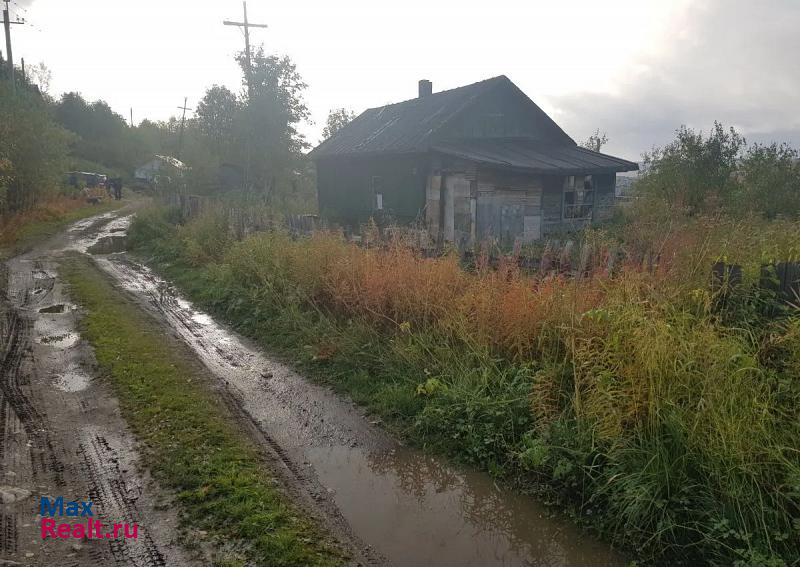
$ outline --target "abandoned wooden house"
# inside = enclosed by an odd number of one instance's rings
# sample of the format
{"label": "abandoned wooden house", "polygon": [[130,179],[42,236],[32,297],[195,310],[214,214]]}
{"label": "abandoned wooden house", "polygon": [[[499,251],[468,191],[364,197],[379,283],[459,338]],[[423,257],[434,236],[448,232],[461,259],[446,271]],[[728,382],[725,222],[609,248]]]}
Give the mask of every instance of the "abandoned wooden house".
{"label": "abandoned wooden house", "polygon": [[638,164],[580,147],[554,121],[504,75],[450,90],[433,93],[431,81],[420,81],[418,98],[367,110],[312,151],[311,156],[316,165],[319,208],[324,217],[351,227],[374,217],[400,224],[424,223],[434,239],[464,246],[491,237],[507,243],[535,241],[545,235],[577,229],[608,214],[614,198],[616,172],[638,170]]}

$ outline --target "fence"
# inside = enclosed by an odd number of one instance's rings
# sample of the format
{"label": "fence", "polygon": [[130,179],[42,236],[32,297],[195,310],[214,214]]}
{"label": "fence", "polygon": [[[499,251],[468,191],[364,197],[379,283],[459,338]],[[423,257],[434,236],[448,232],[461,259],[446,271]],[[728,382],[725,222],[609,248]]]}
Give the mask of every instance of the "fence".
{"label": "fence", "polygon": [[182,219],[189,220],[195,218],[205,211],[213,210],[222,212],[228,218],[228,225],[232,235],[237,239],[241,239],[254,232],[267,231],[279,229],[287,230],[294,234],[310,234],[316,230],[320,230],[325,228],[317,215],[311,214],[286,215],[279,216],[265,206],[254,206],[250,207],[232,206],[210,197],[195,195],[170,194],[164,198],[165,204],[180,208]]}
{"label": "fence", "polygon": [[[758,287],[771,292],[778,298],[791,302],[800,302],[800,262],[779,262],[777,263],[765,264],[761,265]],[[723,262],[717,262],[712,267],[712,273],[711,286],[713,291],[723,292],[727,289],[733,290],[741,285],[743,280],[742,266],[735,264],[727,264]]]}
{"label": "fence", "polygon": [[[548,239],[521,253],[518,248],[510,254],[504,254],[495,246],[485,243],[475,248],[458,251],[466,267],[475,267],[479,256],[491,267],[498,268],[503,261],[514,261],[521,270],[541,275],[556,274],[577,278],[586,277],[600,270],[612,275],[624,264],[631,261],[620,247],[597,249],[570,239]],[[309,214],[279,216],[266,207],[231,206],[210,197],[172,194],[165,198],[168,205],[179,207],[183,218],[192,219],[208,210],[222,211],[227,218],[230,231],[235,238],[242,239],[251,233],[281,229],[298,236],[329,228],[317,215]],[[346,238],[363,246],[386,246],[391,242],[400,241],[416,250],[423,256],[434,256],[443,252],[433,244],[425,228],[387,227],[380,229],[371,224],[359,234],[344,233]],[[787,301],[800,301],[800,262],[780,262],[762,265],[758,287],[774,292],[776,296]],[[716,292],[737,288],[743,281],[743,271],[740,265],[717,262],[711,266],[711,289]],[[634,260],[643,269],[652,272],[658,268],[660,257],[653,253]]]}

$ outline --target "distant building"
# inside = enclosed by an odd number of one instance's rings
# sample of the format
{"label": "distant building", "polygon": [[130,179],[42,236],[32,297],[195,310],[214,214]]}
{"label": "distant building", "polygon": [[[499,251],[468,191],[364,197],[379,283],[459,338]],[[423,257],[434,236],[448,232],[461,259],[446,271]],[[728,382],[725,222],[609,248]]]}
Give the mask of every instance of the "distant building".
{"label": "distant building", "polygon": [[155,155],[153,159],[137,168],[134,173],[134,178],[139,181],[156,184],[163,178],[171,178],[177,176],[182,176],[188,168],[183,162],[171,156]]}
{"label": "distant building", "polygon": [[433,93],[431,81],[420,81],[418,98],[365,111],[310,153],[317,167],[317,183],[320,214],[336,222],[354,225],[373,217],[387,217],[397,223],[423,222],[435,239],[464,245],[490,237],[509,242],[531,242],[551,233],[579,228],[606,215],[614,201],[616,172],[638,170],[637,163],[581,148],[505,75],[455,89]]}

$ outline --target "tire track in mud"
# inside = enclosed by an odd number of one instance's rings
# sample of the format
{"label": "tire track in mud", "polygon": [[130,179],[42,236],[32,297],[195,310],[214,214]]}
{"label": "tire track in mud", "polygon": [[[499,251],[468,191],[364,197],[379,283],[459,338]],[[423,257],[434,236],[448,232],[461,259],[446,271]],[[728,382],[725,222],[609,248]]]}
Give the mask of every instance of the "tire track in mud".
{"label": "tire track in mud", "polygon": [[[114,222],[113,217],[105,215],[73,225],[62,238],[0,264],[0,565],[119,566],[144,567],[184,566],[197,564],[175,544],[177,519],[173,510],[166,510],[160,503],[162,498],[139,470],[134,441],[119,413],[118,405],[102,382],[90,380],[95,364],[92,351],[77,333],[75,318],[55,268],[59,252],[82,240],[102,223]],[[103,538],[78,540],[42,539],[39,535],[38,499],[44,495],[69,500],[92,500],[97,517],[110,532],[115,524],[138,524],[136,539]],[[63,378],[71,372],[83,379],[64,385]]]}
{"label": "tire track in mud", "polygon": [[[243,410],[241,402],[231,389],[236,390],[236,385],[225,381],[224,387],[217,390],[226,406],[253,438],[259,441],[272,471],[281,479],[284,488],[294,503],[304,503],[311,511],[322,512],[328,526],[340,539],[346,541],[349,549],[359,557],[359,564],[374,565],[386,565],[387,561],[355,536],[326,489],[318,481],[308,466],[304,466],[290,456],[282,445],[271,436],[265,425],[250,412]],[[219,360],[233,368],[247,368],[252,366],[252,361],[246,352],[233,348],[223,348],[208,339],[203,331],[203,324],[187,313],[186,308],[177,298],[175,289],[158,278],[143,266],[137,265],[154,286],[152,290],[145,292],[152,309],[166,320],[171,320],[197,340],[203,351],[216,353]]]}
{"label": "tire track in mud", "polygon": [[[87,481],[89,499],[110,518],[115,522],[131,525],[140,523],[141,515],[136,505],[136,501],[141,494],[141,485],[136,490],[129,486],[120,467],[120,459],[117,452],[102,434],[92,432],[79,446],[78,453],[82,460],[82,470]],[[167,565],[165,557],[158,548],[149,532],[144,531],[143,536],[134,540],[112,538],[109,542],[111,553],[116,563],[138,567],[163,567]]]}
{"label": "tire track in mud", "polygon": [[[55,453],[44,416],[38,410],[24,391],[30,383],[21,372],[22,361],[25,353],[30,351],[30,344],[32,325],[30,320],[21,316],[18,311],[12,309],[5,314],[3,328],[5,340],[0,351],[2,358],[0,365],[3,377],[0,381],[0,394],[2,398],[3,415],[9,407],[15,418],[19,421],[32,445],[31,452],[37,454],[33,467],[34,481],[42,474],[52,474],[55,484],[60,487],[64,485],[63,473],[65,468]],[[0,442],[5,452],[6,438],[5,418]],[[2,470],[2,462],[0,459],[0,472],[7,472]]]}

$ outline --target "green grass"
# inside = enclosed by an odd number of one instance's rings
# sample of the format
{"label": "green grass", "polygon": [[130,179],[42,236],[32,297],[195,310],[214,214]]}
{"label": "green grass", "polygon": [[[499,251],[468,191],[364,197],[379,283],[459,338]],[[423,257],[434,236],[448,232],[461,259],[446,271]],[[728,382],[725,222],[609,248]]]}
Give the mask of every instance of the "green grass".
{"label": "green grass", "polygon": [[210,538],[219,542],[240,544],[249,565],[334,565],[342,563],[340,553],[312,522],[302,516],[275,487],[274,480],[265,469],[257,450],[236,428],[228,411],[211,393],[203,373],[182,344],[165,338],[165,332],[120,293],[88,259],[75,257],[60,266],[75,299],[84,309],[81,327],[83,335],[93,345],[99,364],[107,375],[120,402],[124,416],[145,448],[144,459],[162,485],[177,492],[181,517],[188,524],[207,531]]}
{"label": "green grass", "polygon": [[23,253],[38,244],[54,236],[60,232],[68,225],[79,220],[118,209],[126,203],[118,201],[107,201],[94,205],[88,204],[79,208],[68,211],[55,217],[44,220],[33,220],[24,224],[10,239],[0,243],[0,260]]}

